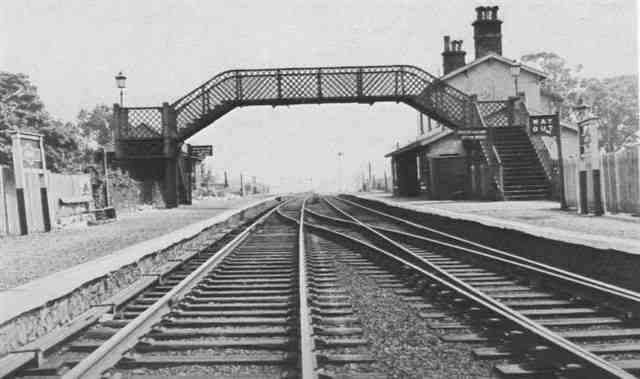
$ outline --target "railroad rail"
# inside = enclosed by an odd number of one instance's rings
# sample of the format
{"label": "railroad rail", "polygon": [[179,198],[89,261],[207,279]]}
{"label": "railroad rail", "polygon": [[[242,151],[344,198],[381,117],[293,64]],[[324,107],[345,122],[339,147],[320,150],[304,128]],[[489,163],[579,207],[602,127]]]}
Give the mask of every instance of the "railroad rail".
{"label": "railroad rail", "polygon": [[83,332],[45,360],[10,373],[11,377],[57,377],[68,378],[121,377],[166,377],[193,373],[223,377],[251,376],[266,377],[317,378],[335,371],[359,374],[372,378],[382,377],[367,366],[375,360],[369,355],[348,297],[338,283],[329,261],[315,243],[305,247],[304,199],[295,198],[268,212],[249,226],[227,237],[227,243],[219,249],[208,248],[206,254],[195,257],[186,265],[119,309],[119,319],[103,320],[92,326],[85,325]]}
{"label": "railroad rail", "polygon": [[640,371],[640,329],[636,324],[640,294],[500,251],[390,214],[344,197],[295,197],[271,209],[253,223],[227,233],[224,238],[201,251],[193,252],[187,260],[176,263],[169,273],[145,278],[144,283],[122,295],[117,305],[104,304],[84,319],[68,327],[66,332],[49,338],[49,344],[62,347],[44,357],[27,349],[0,360],[0,374],[12,377],[61,377],[65,378],[122,377],[167,377],[186,374],[219,377],[247,377],[310,378],[331,377],[386,378],[373,350],[349,290],[343,284],[337,262],[361,268],[361,273],[404,294],[433,329],[442,331],[445,342],[484,344],[473,351],[477,359],[499,359],[496,370],[507,377],[550,376],[581,378],[631,378]]}
{"label": "railroad rail", "polygon": [[[500,329],[506,333],[501,339],[509,343],[511,349],[489,348],[475,351],[480,358],[514,358],[526,356],[528,363],[500,365],[496,369],[507,375],[546,375],[559,372],[573,377],[611,377],[624,378],[635,377],[630,373],[640,371],[640,361],[636,358],[640,350],[640,333],[633,318],[637,314],[639,295],[633,292],[522,258],[448,234],[422,226],[342,198],[326,201],[319,211],[308,210],[307,215],[331,224],[346,238],[375,246],[414,270],[429,275],[431,280],[460,297],[454,299],[472,309],[479,306],[500,317]],[[459,326],[454,323],[434,323],[452,330]],[[461,341],[479,339],[474,334],[456,338]],[[494,333],[497,325],[493,325],[489,334]]]}

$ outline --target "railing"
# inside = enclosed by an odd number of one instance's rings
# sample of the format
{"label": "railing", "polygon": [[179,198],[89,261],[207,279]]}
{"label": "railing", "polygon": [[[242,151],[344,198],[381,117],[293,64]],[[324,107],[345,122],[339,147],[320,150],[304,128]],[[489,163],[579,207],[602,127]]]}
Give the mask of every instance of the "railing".
{"label": "railing", "polygon": [[512,110],[509,101],[478,101],[477,104],[479,113],[484,121],[486,127],[506,127],[511,126],[512,115],[511,114]]}
{"label": "railing", "polygon": [[[493,143],[494,133],[487,125],[481,111],[479,109],[481,102],[478,103],[474,104],[478,109],[480,123],[483,128],[487,128],[487,139],[479,141],[489,168],[490,175],[499,192],[498,196],[501,197],[503,190],[503,167],[501,159]],[[482,103],[486,104],[489,102],[483,102]],[[485,111],[487,109],[485,105]],[[501,109],[497,110],[501,112]]]}
{"label": "railing", "polygon": [[[525,130],[536,152],[537,157],[541,164],[550,183],[555,186],[559,183],[559,170],[554,170],[550,153],[541,135],[532,133],[529,127],[529,120],[530,114],[524,102],[523,101],[515,111],[520,113],[520,115],[524,122],[522,126]],[[556,192],[560,190],[558,186],[554,192]]]}
{"label": "railing", "polygon": [[494,144],[490,147],[492,148],[492,152],[496,160],[497,172],[497,181],[498,189],[503,192],[504,186],[504,169],[500,156]]}
{"label": "railing", "polygon": [[389,66],[333,67],[265,69],[226,71],[207,81],[170,105],[176,111],[178,136],[182,139],[187,138],[234,107],[246,105],[283,105],[313,103],[342,103],[353,102],[372,103],[378,101],[404,101],[453,128],[470,128],[479,126],[479,116],[470,96],[439,80],[434,76],[415,66]]}
{"label": "railing", "polygon": [[162,138],[163,131],[162,120],[162,107],[129,107],[120,109],[119,139],[145,139]]}

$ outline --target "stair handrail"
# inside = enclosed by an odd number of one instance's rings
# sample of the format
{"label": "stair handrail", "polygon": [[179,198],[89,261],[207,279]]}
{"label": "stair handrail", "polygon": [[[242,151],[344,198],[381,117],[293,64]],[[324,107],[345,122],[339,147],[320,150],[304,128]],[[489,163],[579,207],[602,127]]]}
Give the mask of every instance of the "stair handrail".
{"label": "stair handrail", "polygon": [[495,145],[492,144],[491,146],[493,153],[493,154],[495,157],[498,165],[501,166],[502,166],[502,161],[500,157],[499,153],[496,148]]}
{"label": "stair handrail", "polygon": [[502,161],[493,142],[493,133],[492,128],[488,127],[482,114],[479,109],[478,103],[474,102],[475,109],[482,127],[487,131],[488,138],[480,142],[481,147],[485,153],[485,158],[489,167],[491,177],[499,192],[502,192],[503,188],[503,166]]}

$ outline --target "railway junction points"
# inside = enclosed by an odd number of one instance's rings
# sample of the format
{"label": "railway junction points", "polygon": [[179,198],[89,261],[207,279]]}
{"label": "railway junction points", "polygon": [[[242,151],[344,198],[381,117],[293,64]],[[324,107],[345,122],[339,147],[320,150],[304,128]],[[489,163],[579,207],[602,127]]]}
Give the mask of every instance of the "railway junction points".
{"label": "railway junction points", "polygon": [[[623,269],[612,272],[580,264],[590,275],[581,276],[570,263],[578,258],[574,242],[552,241],[554,249],[534,261],[525,252],[536,248],[531,242],[522,249],[508,248],[512,230],[502,229],[505,245],[498,248],[467,239],[478,219],[472,216],[462,224],[464,214],[431,213],[407,211],[405,204],[371,195],[328,197],[309,195],[259,199],[182,229],[2,293],[4,325],[3,336],[14,343],[2,345],[9,354],[0,359],[2,374],[11,377],[169,377],[175,375],[222,377],[389,377],[418,376],[525,377],[532,376],[587,377],[632,377],[640,368],[640,361],[635,359],[640,333],[634,321],[639,295]],[[590,254],[600,254],[613,266],[640,265],[635,254],[579,245]],[[556,256],[569,257],[568,263],[544,262]],[[542,247],[550,239],[531,236]],[[475,227],[493,228],[497,225],[486,224]]]}

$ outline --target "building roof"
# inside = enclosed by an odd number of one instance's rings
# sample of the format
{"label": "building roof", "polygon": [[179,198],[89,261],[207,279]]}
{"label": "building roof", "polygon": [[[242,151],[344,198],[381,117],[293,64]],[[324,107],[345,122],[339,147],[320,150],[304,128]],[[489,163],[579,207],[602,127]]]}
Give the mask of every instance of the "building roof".
{"label": "building roof", "polygon": [[[454,130],[446,128],[444,128],[441,132],[422,137],[389,153],[385,154],[385,157],[389,157],[397,155],[411,151],[420,147],[426,146],[437,141],[454,133]],[[564,122],[560,122],[560,126],[563,128],[577,133],[578,131],[577,126],[571,123]],[[535,112],[530,114],[535,115]]]}
{"label": "building roof", "polygon": [[[495,53],[491,53],[473,61],[455,70],[448,73],[440,78],[442,80],[446,80],[458,75],[468,70],[489,60],[496,60],[506,65],[513,66],[516,62],[515,60],[511,60]],[[521,64],[521,69],[542,78],[546,78],[547,74],[544,72],[527,65]]]}
{"label": "building roof", "polygon": [[454,130],[446,128],[437,133],[432,134],[422,137],[418,138],[417,140],[386,154],[385,157],[388,157],[404,153],[412,150],[416,148],[428,145],[454,133]]}

